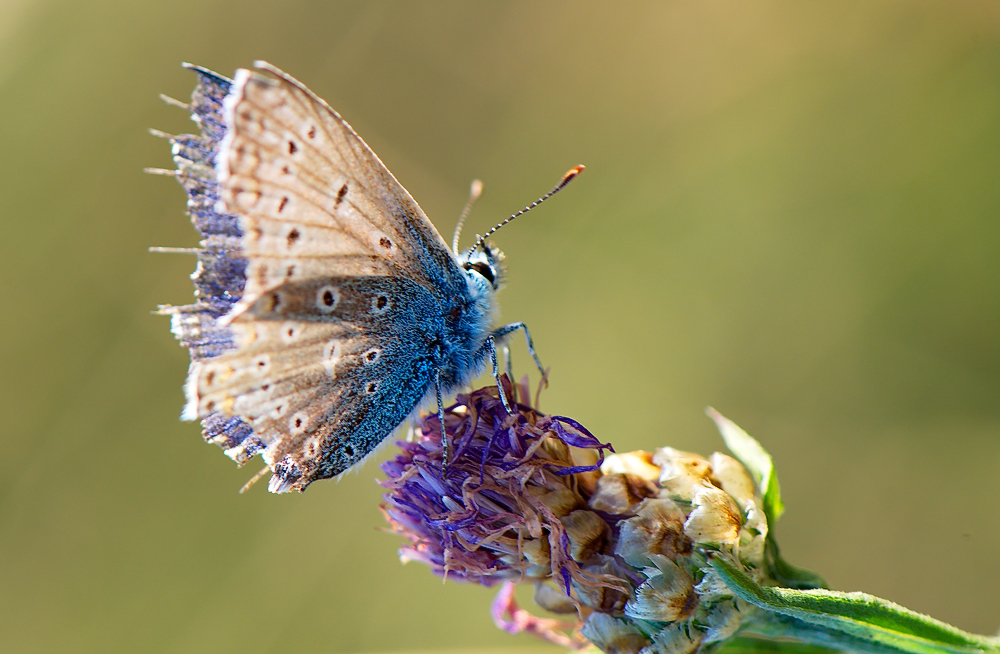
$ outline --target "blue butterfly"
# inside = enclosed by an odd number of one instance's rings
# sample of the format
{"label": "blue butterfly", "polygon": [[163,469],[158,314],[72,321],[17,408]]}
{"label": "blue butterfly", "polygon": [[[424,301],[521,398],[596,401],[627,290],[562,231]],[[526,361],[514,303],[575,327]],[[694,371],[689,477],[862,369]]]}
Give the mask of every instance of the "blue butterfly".
{"label": "blue butterfly", "polygon": [[[240,464],[259,453],[273,473],[268,487],[271,492],[303,491],[314,480],[334,477],[360,463],[428,397],[435,397],[441,416],[443,395],[465,385],[491,361],[502,401],[508,406],[497,370],[496,344],[521,329],[537,366],[542,370],[526,326],[519,321],[494,329],[495,295],[503,279],[502,254],[482,236],[465,254],[449,247],[414,200],[350,126],[322,100],[296,80],[269,64],[257,62],[255,71],[240,69],[232,82],[203,68],[190,109],[203,134],[171,137],[178,177],[189,193],[189,212],[204,238],[195,275],[198,302],[186,307],[163,307],[173,315],[173,332],[192,352],[183,418],[203,420],[206,440],[220,444]],[[582,170],[582,165],[570,171],[548,197]]]}

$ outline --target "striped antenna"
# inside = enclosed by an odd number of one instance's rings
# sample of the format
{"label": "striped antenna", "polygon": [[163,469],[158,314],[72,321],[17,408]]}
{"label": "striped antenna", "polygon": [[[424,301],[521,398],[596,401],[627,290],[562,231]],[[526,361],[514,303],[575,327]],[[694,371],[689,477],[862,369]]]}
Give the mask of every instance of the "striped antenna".
{"label": "striped antenna", "polygon": [[492,228],[483,235],[478,237],[476,243],[467,253],[467,259],[478,248],[484,246],[486,239],[504,226],[525,213],[536,207],[564,188],[568,183],[582,172],[586,167],[582,165],[578,165],[568,171],[554,188],[544,195],[529,205],[509,217]]}

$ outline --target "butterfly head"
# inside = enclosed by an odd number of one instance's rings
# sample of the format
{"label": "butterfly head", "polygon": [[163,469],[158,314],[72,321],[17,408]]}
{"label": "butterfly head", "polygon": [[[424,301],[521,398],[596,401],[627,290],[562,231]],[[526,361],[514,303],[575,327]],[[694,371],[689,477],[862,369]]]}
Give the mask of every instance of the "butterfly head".
{"label": "butterfly head", "polygon": [[504,254],[491,244],[484,243],[472,250],[466,256],[462,266],[466,273],[474,278],[481,278],[494,291],[498,291],[504,280],[505,270],[503,264]]}
{"label": "butterfly head", "polygon": [[502,264],[503,254],[485,240],[515,219],[537,206],[562,189],[585,168],[580,164],[567,172],[555,187],[530,205],[513,214],[476,239],[475,245],[470,248],[462,258],[459,254],[458,243],[461,228],[473,203],[479,196],[482,190],[482,184],[477,180],[473,182],[469,200],[460,217],[453,236],[452,249],[463,260],[461,265],[472,280],[483,282],[494,291],[498,291],[503,282],[504,268]]}

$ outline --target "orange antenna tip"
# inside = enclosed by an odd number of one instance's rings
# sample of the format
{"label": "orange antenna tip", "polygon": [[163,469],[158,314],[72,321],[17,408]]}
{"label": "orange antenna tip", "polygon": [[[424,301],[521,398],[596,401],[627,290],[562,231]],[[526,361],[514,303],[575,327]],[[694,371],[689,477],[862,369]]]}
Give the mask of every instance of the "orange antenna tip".
{"label": "orange antenna tip", "polygon": [[585,169],[585,165],[577,165],[566,173],[558,186],[561,188],[578,175]]}

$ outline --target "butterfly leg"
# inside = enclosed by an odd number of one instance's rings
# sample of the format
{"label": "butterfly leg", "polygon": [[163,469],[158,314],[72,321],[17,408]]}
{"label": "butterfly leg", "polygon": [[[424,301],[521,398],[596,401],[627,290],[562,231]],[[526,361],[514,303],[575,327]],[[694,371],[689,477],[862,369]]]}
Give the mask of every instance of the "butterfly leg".
{"label": "butterfly leg", "polygon": [[484,346],[489,352],[492,364],[492,372],[495,379],[501,401],[508,414],[513,416],[514,412],[509,403],[504,389],[501,380],[498,369],[498,362],[495,344],[495,337],[492,335],[485,340]]}
{"label": "butterfly leg", "polygon": [[446,473],[450,459],[450,445],[445,430],[444,411],[442,395],[441,372],[439,368],[436,372],[435,383],[435,389],[438,414],[441,432],[441,441],[443,449],[442,462],[442,468]]}
{"label": "butterfly leg", "polygon": [[504,326],[497,329],[492,333],[490,338],[496,340],[502,340],[510,334],[520,329],[524,331],[528,351],[537,367],[542,377],[543,382],[547,385],[547,374],[535,351],[532,338],[526,324],[522,322],[516,322]]}

